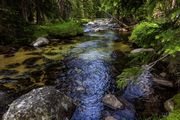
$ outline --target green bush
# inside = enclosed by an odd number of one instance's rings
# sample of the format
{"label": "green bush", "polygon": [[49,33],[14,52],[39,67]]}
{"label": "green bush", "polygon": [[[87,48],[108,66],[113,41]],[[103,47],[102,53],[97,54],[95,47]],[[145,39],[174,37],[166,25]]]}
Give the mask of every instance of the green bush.
{"label": "green bush", "polygon": [[158,35],[156,36],[156,40],[161,41],[162,47],[161,51],[167,54],[174,54],[178,51],[180,51],[180,28],[172,29],[170,28],[164,31]]}
{"label": "green bush", "polygon": [[134,29],[131,36],[130,35],[130,40],[138,45],[142,47],[148,47],[155,46],[153,45],[157,43],[157,42],[155,38],[155,36],[159,33],[160,27],[157,23],[153,22],[143,22],[139,24],[134,28]]}
{"label": "green bush", "polygon": [[180,27],[176,28],[169,26],[169,23],[163,23],[147,22],[143,22],[139,24],[138,24],[134,29],[131,36],[130,35],[130,40],[138,45],[142,47],[152,47],[157,51],[160,53],[169,54],[174,54],[178,51],[180,51]]}

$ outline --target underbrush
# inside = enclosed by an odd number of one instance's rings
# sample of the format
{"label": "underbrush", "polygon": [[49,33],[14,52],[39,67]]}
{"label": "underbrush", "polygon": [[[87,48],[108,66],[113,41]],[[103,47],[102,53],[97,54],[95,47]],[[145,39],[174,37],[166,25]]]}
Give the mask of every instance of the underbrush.
{"label": "underbrush", "polygon": [[157,53],[162,54],[160,53],[167,54],[174,54],[179,51],[180,51],[180,28],[177,26],[170,26],[169,23],[160,23],[156,21],[152,22],[143,22],[137,25],[134,29],[131,36],[130,37],[130,41],[136,43],[138,46],[146,48],[151,47],[155,49]]}

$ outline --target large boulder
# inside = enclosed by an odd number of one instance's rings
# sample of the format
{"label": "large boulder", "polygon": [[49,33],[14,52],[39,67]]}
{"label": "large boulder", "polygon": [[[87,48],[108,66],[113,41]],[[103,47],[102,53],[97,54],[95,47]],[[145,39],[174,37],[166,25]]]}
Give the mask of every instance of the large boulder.
{"label": "large boulder", "polygon": [[43,37],[39,37],[37,40],[32,43],[32,44],[34,47],[38,47],[43,46],[49,44],[49,40],[47,38]]}
{"label": "large boulder", "polygon": [[7,112],[4,114],[3,119],[4,120],[69,120],[74,112],[75,108],[75,105],[74,105],[72,100],[71,99],[60,92],[53,87],[49,86],[50,87],[44,87],[36,89],[33,90],[17,99],[10,104],[10,106]]}

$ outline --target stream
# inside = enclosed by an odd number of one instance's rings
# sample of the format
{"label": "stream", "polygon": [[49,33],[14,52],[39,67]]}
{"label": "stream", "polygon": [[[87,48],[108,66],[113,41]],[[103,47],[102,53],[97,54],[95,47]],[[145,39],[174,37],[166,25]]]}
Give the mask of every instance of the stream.
{"label": "stream", "polygon": [[56,88],[63,92],[77,102],[78,106],[71,120],[97,120],[104,119],[104,117],[109,115],[119,120],[123,119],[132,120],[137,119],[134,105],[134,101],[144,96],[148,96],[152,91],[151,75],[149,71],[145,71],[142,79],[135,84],[131,84],[121,93],[120,97],[127,103],[123,109],[115,110],[108,108],[103,104],[102,99],[106,94],[116,91],[115,82],[116,76],[125,68],[128,59],[127,55],[131,50],[130,46],[127,42],[127,35],[121,35],[115,31],[116,27],[116,24],[112,23],[108,20],[97,20],[94,22],[90,22],[84,26],[84,36],[74,38],[68,41],[58,43],[56,42],[44,47],[37,49],[26,49],[24,48],[16,50],[13,54],[6,53],[0,54],[0,61],[2,61],[0,68],[0,101],[3,101],[1,95],[6,96],[8,101],[4,102],[1,102],[0,107],[1,112],[7,109],[7,104],[11,103],[18,96],[17,93],[23,94],[26,91],[46,85],[56,85]]}
{"label": "stream", "polygon": [[[127,43],[123,42],[124,41],[115,31],[109,30],[109,26],[111,26],[111,23],[101,23],[101,21],[95,21],[98,23],[93,23],[85,26],[85,37],[84,35],[85,42],[83,42],[74,47],[64,59],[67,68],[66,77],[67,82],[69,89],[69,94],[75,101],[80,102],[73,116],[72,120],[99,120],[108,114],[119,120],[122,119],[132,120],[136,119],[136,115],[132,103],[136,99],[144,96],[150,94],[150,90],[151,85],[152,85],[150,81],[151,77],[149,73],[144,73],[147,78],[144,78],[134,85],[129,85],[122,95],[122,97],[128,102],[125,108],[121,110],[112,111],[107,109],[105,112],[105,107],[102,102],[102,98],[109,92],[113,92],[113,85],[115,78],[114,72],[121,71],[125,67],[126,61],[126,54],[130,49]],[[60,84],[59,88],[62,88]],[[104,114],[104,116],[101,115]]]}

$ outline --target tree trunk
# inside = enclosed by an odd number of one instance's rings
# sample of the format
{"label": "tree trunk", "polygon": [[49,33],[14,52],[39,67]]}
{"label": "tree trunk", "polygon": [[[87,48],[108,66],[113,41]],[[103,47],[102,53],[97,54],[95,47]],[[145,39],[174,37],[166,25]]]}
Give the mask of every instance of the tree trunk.
{"label": "tree trunk", "polygon": [[174,9],[176,4],[176,0],[172,0],[172,5],[171,9]]}

